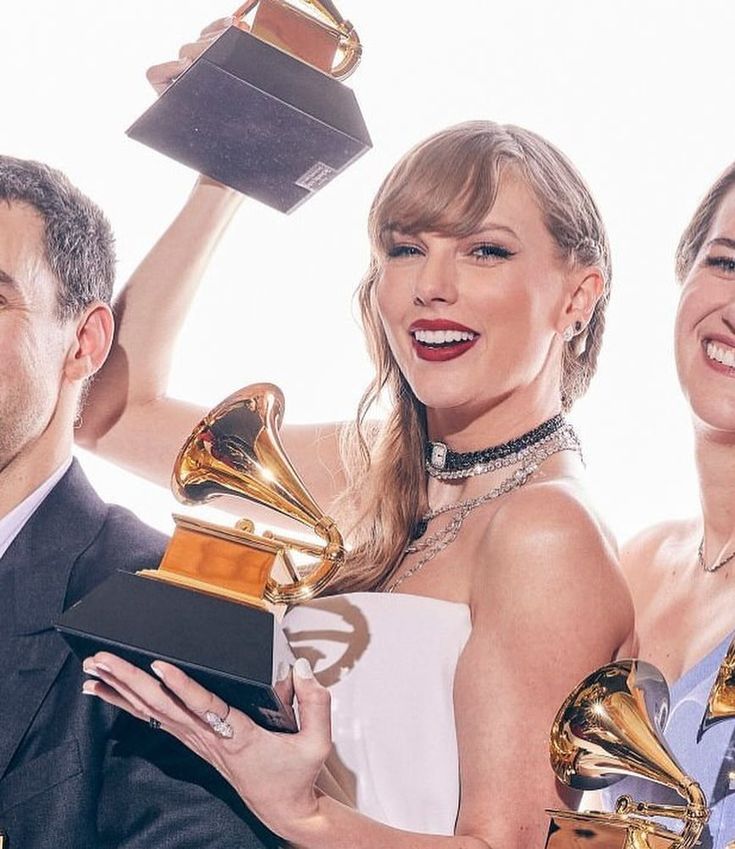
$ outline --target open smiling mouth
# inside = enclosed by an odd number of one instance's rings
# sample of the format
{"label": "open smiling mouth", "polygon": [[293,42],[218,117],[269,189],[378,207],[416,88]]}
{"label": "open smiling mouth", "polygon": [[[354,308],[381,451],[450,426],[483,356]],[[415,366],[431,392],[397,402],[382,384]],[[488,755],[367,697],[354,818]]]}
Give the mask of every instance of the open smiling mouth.
{"label": "open smiling mouth", "polygon": [[732,374],[735,373],[735,348],[723,342],[706,339],[703,344],[705,355],[712,366],[718,371]]}
{"label": "open smiling mouth", "polygon": [[422,329],[418,328],[411,331],[414,349],[419,358],[432,361],[440,361],[452,359],[462,355],[471,348],[479,337],[479,334],[467,329]]}

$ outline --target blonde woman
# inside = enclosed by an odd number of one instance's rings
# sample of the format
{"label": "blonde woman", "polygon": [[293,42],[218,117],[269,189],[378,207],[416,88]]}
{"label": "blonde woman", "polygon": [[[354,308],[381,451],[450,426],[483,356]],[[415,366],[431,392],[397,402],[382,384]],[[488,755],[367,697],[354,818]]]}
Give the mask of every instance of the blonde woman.
{"label": "blonde woman", "polygon": [[[377,373],[360,407],[357,426],[285,426],[282,435],[287,450],[317,500],[349,533],[351,556],[327,597],[294,609],[285,618],[291,636],[323,632],[317,647],[300,645],[307,657],[325,656],[315,671],[302,657],[293,670],[302,726],[296,735],[268,734],[167,664],[154,663],[156,679],[103,652],[87,661],[87,691],[159,725],[218,767],[260,819],[289,844],[301,847],[445,847],[517,849],[543,845],[547,807],[560,804],[548,757],[548,731],[559,705],[579,679],[620,652],[629,654],[633,620],[630,596],[617,564],[615,544],[583,492],[578,442],[562,415],[585,390],[596,366],[610,281],[608,242],[596,206],[577,172],[557,149],[529,130],[475,121],[442,131],[414,148],[390,171],[373,204],[368,225],[373,259],[359,292],[364,325]],[[81,437],[85,445],[165,485],[179,445],[204,411],[166,396],[167,372],[177,334],[211,250],[241,199],[229,190],[201,180],[185,207],[133,276],[117,304],[118,335],[109,366],[92,391]],[[384,422],[367,424],[371,403],[384,392],[393,405]],[[325,762],[341,789],[326,793],[316,780]],[[206,712],[226,719],[217,729],[206,723]],[[332,672],[345,652],[352,652],[339,677]],[[330,647],[329,634],[339,622],[348,623]]]}

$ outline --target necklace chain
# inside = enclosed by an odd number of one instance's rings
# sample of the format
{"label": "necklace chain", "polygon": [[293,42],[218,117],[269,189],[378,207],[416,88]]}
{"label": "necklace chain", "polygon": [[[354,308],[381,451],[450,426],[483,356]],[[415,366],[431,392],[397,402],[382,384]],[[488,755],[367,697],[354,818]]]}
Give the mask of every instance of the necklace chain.
{"label": "necklace chain", "polygon": [[525,451],[526,458],[518,469],[489,491],[481,495],[434,509],[423,516],[420,521],[424,526],[433,519],[445,513],[454,512],[455,514],[446,525],[424,539],[412,541],[404,550],[404,554],[425,552],[415,564],[385,587],[386,592],[395,592],[404,581],[422,569],[424,565],[446,548],[456,539],[467,515],[480,506],[525,485],[538,470],[540,464],[554,454],[566,450],[571,450],[580,453],[579,441],[570,424],[564,426],[532,449]]}
{"label": "necklace chain", "polygon": [[710,566],[707,565],[704,559],[704,536],[702,536],[698,548],[697,557],[699,566],[706,572],[711,573],[717,571],[735,558],[735,549],[729,554],[718,561],[713,562]]}
{"label": "necklace chain", "polygon": [[504,443],[473,452],[455,452],[442,442],[431,442],[426,445],[425,466],[427,472],[433,477],[444,480],[464,478],[493,471],[520,461],[525,454],[539,444],[546,441],[566,425],[563,415],[558,414],[528,432]]}

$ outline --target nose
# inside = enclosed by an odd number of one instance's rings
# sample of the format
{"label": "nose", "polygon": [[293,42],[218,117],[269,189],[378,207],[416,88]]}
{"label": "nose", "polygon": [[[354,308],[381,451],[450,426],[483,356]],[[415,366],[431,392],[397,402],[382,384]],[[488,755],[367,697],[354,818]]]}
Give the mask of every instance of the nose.
{"label": "nose", "polygon": [[423,261],[417,270],[414,280],[414,305],[425,305],[437,302],[450,304],[455,302],[457,298],[457,286],[456,271],[452,253],[447,250],[435,249],[427,252]]}

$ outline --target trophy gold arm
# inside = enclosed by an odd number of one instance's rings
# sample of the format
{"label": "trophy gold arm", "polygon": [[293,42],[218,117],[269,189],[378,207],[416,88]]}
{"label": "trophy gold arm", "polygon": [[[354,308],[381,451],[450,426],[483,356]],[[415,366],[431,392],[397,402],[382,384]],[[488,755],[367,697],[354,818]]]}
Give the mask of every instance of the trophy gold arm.
{"label": "trophy gold arm", "polygon": [[[663,805],[636,801],[627,795],[619,797],[614,813],[549,811],[551,824],[546,846],[550,849],[572,849],[581,830],[593,835],[599,842],[588,844],[613,849],[692,849],[697,843],[709,815],[706,799],[699,785],[683,772],[661,735],[668,711],[668,686],[656,667],[637,660],[625,660],[603,666],[585,679],[566,699],[553,724],[550,742],[551,764],[559,780],[571,787],[582,790],[593,790],[609,786],[625,775],[642,777],[674,789],[686,802],[682,805]],[[680,833],[661,827],[650,819],[656,815],[681,820],[683,827]]]}
{"label": "trophy gold arm", "polygon": [[735,716],[735,640],[733,640],[719,669],[709,695],[707,707],[698,734],[698,741],[707,729],[721,720]]}

